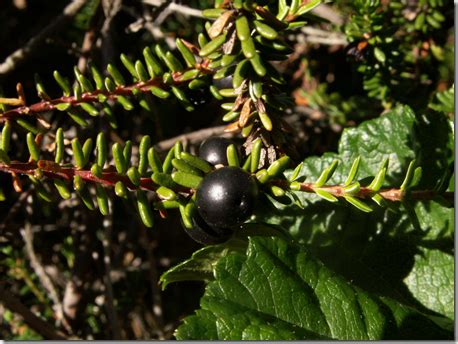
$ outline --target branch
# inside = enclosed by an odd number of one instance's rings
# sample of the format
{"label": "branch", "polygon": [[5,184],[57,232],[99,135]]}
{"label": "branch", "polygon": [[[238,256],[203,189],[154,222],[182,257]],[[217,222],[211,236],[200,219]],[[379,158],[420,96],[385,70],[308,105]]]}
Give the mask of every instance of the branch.
{"label": "branch", "polygon": [[33,233],[31,228],[30,223],[26,222],[25,226],[21,233],[25,243],[25,249],[30,261],[30,264],[36,274],[42,285],[47,292],[49,297],[52,301],[54,305],[54,311],[58,320],[62,322],[67,329],[71,331],[71,329],[66,321],[64,317],[63,308],[60,298],[57,291],[55,287],[35,253],[33,245]]}
{"label": "branch", "polygon": [[311,27],[303,27],[301,30],[302,33],[306,34],[306,41],[310,43],[314,43],[326,45],[347,45],[348,43],[345,35],[337,32],[331,32]]}
{"label": "branch", "polygon": [[[90,170],[79,170],[74,167],[63,167],[53,161],[43,160],[39,160],[37,164],[35,161],[25,163],[13,161],[8,165],[0,162],[0,171],[25,175],[34,175],[36,169],[40,169],[46,177],[53,179],[63,179],[68,181],[72,181],[74,176],[78,175],[85,181],[113,187],[119,181],[123,182],[131,190],[141,189],[151,191],[155,191],[158,187],[149,177],[144,177],[140,179],[140,184],[138,187],[133,184],[127,176],[116,173],[113,166],[104,169],[100,177],[93,175]],[[376,192],[368,187],[360,187],[359,191],[355,193],[350,193],[346,192],[345,187],[338,185],[317,187],[312,183],[300,183],[300,191],[311,193],[315,193],[316,188],[326,191],[336,197],[351,196],[363,199],[371,199],[376,193],[388,201],[401,201],[407,198],[415,200],[430,200],[440,195],[448,200],[454,200],[454,192],[437,193],[433,190],[420,190],[407,192],[396,188],[390,188],[382,189]],[[204,136],[210,136],[220,131],[224,126],[220,127],[210,128],[190,133],[187,138],[195,142],[199,142]],[[169,143],[184,138],[184,136],[180,136],[158,143],[158,149],[166,149],[163,147],[168,147]],[[285,189],[289,189],[289,182],[286,180],[275,180],[271,183]],[[191,189],[179,186],[175,191],[190,193]]]}
{"label": "branch", "polygon": [[140,242],[146,252],[148,260],[149,270],[148,268],[150,286],[152,295],[153,302],[152,309],[152,314],[153,326],[155,326],[158,334],[159,339],[165,339],[164,334],[164,325],[163,312],[161,292],[158,286],[158,281],[159,281],[157,268],[156,264],[156,260],[154,254],[154,246],[151,242],[148,236],[148,232],[145,230],[140,230],[141,233]]}
{"label": "branch", "polygon": [[[168,6],[165,9],[165,11],[175,12],[180,13],[187,16],[191,16],[200,18],[204,18],[201,10],[192,8],[182,5],[178,4],[174,2],[170,2]],[[158,7],[162,6],[166,1],[160,0],[142,0],[143,3],[153,6]]]}
{"label": "branch", "polygon": [[231,133],[227,133],[224,131],[227,127],[227,124],[222,126],[212,127],[199,130],[185,134],[179,135],[175,137],[158,142],[155,146],[158,150],[167,150],[171,148],[178,141],[188,142],[192,144],[195,144],[200,142],[211,136],[231,137],[235,136]]}
{"label": "branch", "polygon": [[77,231],[72,230],[73,248],[75,256],[74,264],[70,273],[70,277],[65,287],[63,302],[63,306],[65,315],[75,329],[79,329],[86,320],[84,313],[87,304],[88,294],[85,289],[94,282],[95,277],[93,273],[94,260],[92,254],[96,248],[97,244],[91,231],[87,230],[87,226],[78,226]]}
{"label": "branch", "polygon": [[102,53],[103,61],[107,61],[112,60],[112,55],[114,54],[113,41],[112,35],[110,34],[112,26],[113,19],[121,9],[122,0],[101,0],[102,9],[105,17],[102,26],[100,30],[100,36],[96,44],[101,49]]}
{"label": "branch", "polygon": [[[370,188],[361,186],[359,191],[355,193],[350,193],[346,192],[345,187],[339,185],[318,187],[313,184],[315,183],[300,183],[300,191],[310,193],[315,193],[316,188],[317,189],[323,190],[338,198],[339,197],[350,196],[362,199],[371,199],[376,194],[380,195],[383,199],[394,202],[395,201],[402,201],[406,199],[417,200],[432,200],[437,196],[441,196],[448,200],[453,201],[454,199],[454,192],[437,193],[433,190],[426,190],[406,191],[394,188],[389,188],[381,189],[376,192]],[[289,182],[285,180],[278,180],[271,182],[283,188],[288,188]]]}
{"label": "branch", "polygon": [[[342,16],[338,13],[331,7],[327,5],[323,4],[312,10],[312,13],[337,25],[342,25],[344,21]],[[166,9],[171,12],[175,12],[183,14],[187,16],[192,16],[200,18],[204,18],[201,10],[178,4],[174,2],[170,2]],[[166,1],[164,0],[142,0],[143,3],[153,6],[158,7],[162,6]]]}
{"label": "branch", "polygon": [[[100,178],[93,175],[90,170],[79,170],[73,167],[62,167],[54,162],[45,160],[39,160],[38,163],[34,162],[23,163],[14,161],[7,165],[0,162],[0,171],[11,173],[13,172],[24,175],[34,175],[36,168],[42,170],[45,176],[52,179],[63,179],[68,181],[72,181],[74,176],[78,175],[84,180],[89,182],[103,184],[101,185],[114,186],[119,181],[123,182],[130,190],[139,189],[130,180],[127,176],[121,175],[113,171],[113,168],[105,169]],[[151,178],[141,178],[140,187],[142,189],[154,191],[156,188]]]}
{"label": "branch", "polygon": [[47,37],[53,32],[57,30],[68,20],[75,16],[82,7],[86,2],[88,0],[75,0],[65,7],[61,15],[60,15],[41,31],[34,37],[29,40],[25,45],[8,56],[3,63],[0,64],[0,75],[9,73],[17,67],[19,63],[26,59],[39,44]]}
{"label": "branch", "polygon": [[311,12],[317,16],[327,20],[332,23],[339,26],[343,24],[344,23],[344,19],[342,15],[334,10],[335,9],[330,6],[325,4],[321,4],[321,5],[314,8]]}
{"label": "branch", "polygon": [[156,40],[164,39],[171,50],[175,50],[176,46],[175,39],[169,35],[164,35],[160,28],[161,25],[171,13],[175,12],[180,13],[186,16],[191,16],[203,18],[202,11],[198,9],[195,9],[172,2],[167,3],[167,1],[157,0],[141,0],[145,5],[154,6],[155,10],[153,15],[150,14],[149,8],[144,7],[143,17],[129,26],[129,30],[135,32],[142,27],[148,30]]}
{"label": "branch", "polygon": [[118,318],[114,304],[114,297],[113,286],[111,278],[111,253],[112,241],[113,221],[112,214],[105,217],[103,223],[103,229],[100,233],[102,243],[103,247],[103,259],[105,267],[105,271],[103,279],[104,280],[105,288],[106,301],[105,305],[107,310],[108,320],[109,318],[112,334],[112,339],[117,340],[121,339],[121,337]]}
{"label": "branch", "polygon": [[[43,100],[29,106],[26,105],[8,110],[0,114],[0,123],[4,122],[8,119],[24,116],[32,116],[44,112],[55,110],[58,104],[66,103],[74,106],[83,103],[100,103],[98,96],[103,95],[111,100],[116,100],[117,96],[129,96],[138,91],[145,93],[150,92],[151,87],[154,86],[158,87],[160,86],[164,87],[165,85],[162,77],[157,77],[146,81],[142,81],[134,83],[130,85],[118,85],[112,92],[102,89],[97,89],[92,92],[83,92],[80,99],[78,99],[74,96],[63,96],[58,98],[47,100]],[[191,68],[180,72],[176,72],[172,74],[173,81],[176,85],[183,83],[189,82],[192,80],[182,81],[179,79],[186,71],[195,68]],[[212,71],[206,68],[206,64],[205,62],[198,66],[198,67],[201,72],[205,74],[211,73]]]}
{"label": "branch", "polygon": [[[140,179],[140,186],[138,187],[132,183],[128,177],[114,172],[114,167],[110,166],[102,171],[102,175],[98,177],[92,174],[90,170],[79,170],[74,167],[63,167],[53,161],[43,160],[39,160],[37,163],[33,161],[31,162],[25,163],[14,161],[7,165],[3,163],[0,163],[0,171],[11,173],[16,173],[24,175],[34,175],[36,169],[40,169],[46,177],[53,179],[63,179],[69,181],[73,181],[73,177],[77,175],[87,182],[96,183],[112,187],[119,181],[123,182],[125,186],[131,190],[141,189],[151,191],[155,191],[158,187],[150,178],[144,177]],[[183,187],[177,187],[177,191],[184,192],[191,192],[188,188]]]}
{"label": "branch", "polygon": [[[227,129],[227,125],[223,125],[221,126],[211,127],[179,135],[159,142],[155,144],[155,148],[162,151],[170,149],[177,141],[188,142],[191,144],[196,144],[201,142],[208,138],[213,136],[217,136],[231,138],[235,136],[236,132],[226,132],[225,129]],[[288,123],[292,123],[299,119],[298,115],[293,114],[293,115],[284,116],[284,120]],[[301,107],[301,111],[309,115],[317,112],[317,111],[307,107]],[[296,107],[296,112],[299,111]]]}
{"label": "branch", "polygon": [[4,286],[0,286],[0,301],[5,307],[9,309],[13,312],[19,314],[30,327],[37,332],[42,335],[45,339],[62,340],[68,339],[59,331],[55,329],[49,324],[37,316],[33,313],[18,299],[14,295],[8,291],[4,289]]}

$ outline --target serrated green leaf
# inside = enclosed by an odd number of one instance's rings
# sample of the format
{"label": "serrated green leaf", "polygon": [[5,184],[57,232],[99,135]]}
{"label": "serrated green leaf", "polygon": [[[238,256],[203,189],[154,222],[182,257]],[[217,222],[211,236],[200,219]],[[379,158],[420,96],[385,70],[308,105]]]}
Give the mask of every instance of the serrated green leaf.
{"label": "serrated green leaf", "polygon": [[[302,247],[291,244],[280,238],[265,238],[255,237],[250,239],[246,255],[235,252],[220,259],[214,270],[215,280],[209,283],[200,304],[202,309],[195,315],[186,318],[175,334],[178,339],[259,340],[314,339],[327,339],[358,340],[403,338],[405,332],[412,331],[412,337],[420,339],[431,338],[452,338],[452,333],[444,330],[422,314],[389,298],[380,298],[370,294],[353,285],[315,259]],[[415,316],[416,322],[410,325],[414,329],[404,328],[404,321]]]}
{"label": "serrated green leaf", "polygon": [[419,253],[415,255],[415,260],[413,268],[404,281],[413,296],[426,307],[438,313],[448,317],[454,319],[454,256],[436,249],[422,249]]}
{"label": "serrated green leaf", "polygon": [[211,246],[206,246],[192,254],[192,256],[188,259],[170,269],[160,277],[160,282],[164,290],[168,284],[180,281],[198,280],[199,281],[209,281],[213,279],[213,270],[219,258],[220,258],[228,254],[231,250],[225,245],[209,245]]}
{"label": "serrated green leaf", "polygon": [[401,106],[376,119],[365,121],[356,128],[345,129],[339,143],[338,154],[326,153],[320,158],[316,157],[307,158],[299,175],[316,178],[335,159],[339,160],[339,165],[328,184],[343,184],[346,180],[352,164],[357,157],[361,156],[358,172],[358,179],[375,176],[379,170],[381,162],[388,158],[390,163],[385,180],[385,184],[399,187],[402,183],[409,164],[412,160],[416,159],[416,165],[423,168],[423,176],[417,188],[432,189],[437,181],[453,159],[453,134],[450,128],[447,117],[434,114],[415,114],[408,106]]}
{"label": "serrated green leaf", "polygon": [[[290,233],[300,242],[308,245],[317,256],[338,272],[353,280],[356,285],[387,295],[402,301],[412,297],[403,284],[403,280],[412,267],[416,247],[421,246],[435,245],[448,250],[453,247],[454,219],[454,210],[443,206],[434,201],[415,202],[413,217],[408,215],[402,208],[396,212],[376,206],[369,215],[343,202],[333,203],[322,200],[314,194],[294,191],[292,195],[301,200],[305,208],[300,210],[295,204],[287,205],[271,200],[259,203],[256,215],[256,221],[279,225],[289,229]],[[334,185],[344,183],[355,159],[361,155],[361,160],[357,180],[375,176],[379,169],[381,161],[389,157],[390,163],[385,179],[387,186],[399,187],[402,183],[409,164],[415,157],[417,166],[423,166],[430,179],[429,181],[422,178],[416,188],[432,189],[438,176],[442,176],[453,156],[452,144],[454,135],[448,127],[447,118],[429,114],[415,115],[410,109],[401,107],[374,120],[367,121],[355,128],[345,130],[342,136],[337,154],[326,153],[321,157],[311,157],[304,160],[302,169],[297,177],[312,183],[333,160],[338,159],[341,163],[327,184]],[[293,171],[284,172],[288,178]],[[428,132],[434,132],[437,136],[429,136]],[[372,201],[367,201],[368,205],[372,205]],[[418,222],[418,226],[414,225],[414,221]]]}
{"label": "serrated green leaf", "polygon": [[245,252],[248,244],[248,237],[255,236],[278,236],[286,239],[290,239],[286,232],[274,226],[256,223],[244,223],[241,227],[233,236],[230,240],[222,244],[212,245],[207,246],[193,253],[192,256],[181,263],[173,267],[167,271],[161,276],[160,281],[164,290],[168,284],[180,281],[188,281],[192,280],[205,281],[209,281],[214,279],[214,269],[219,259],[233,252]]}

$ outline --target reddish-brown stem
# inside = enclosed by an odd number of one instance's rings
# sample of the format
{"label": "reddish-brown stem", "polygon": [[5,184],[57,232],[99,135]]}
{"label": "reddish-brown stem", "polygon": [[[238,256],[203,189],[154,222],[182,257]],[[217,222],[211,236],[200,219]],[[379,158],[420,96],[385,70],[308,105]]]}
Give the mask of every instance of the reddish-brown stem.
{"label": "reddish-brown stem", "polygon": [[[78,175],[85,181],[104,185],[112,187],[119,181],[123,182],[126,187],[132,190],[141,189],[152,191],[156,190],[158,186],[149,178],[140,178],[140,186],[134,185],[127,176],[117,173],[112,166],[105,169],[100,177],[93,175],[90,170],[80,170],[73,167],[64,167],[52,161],[40,160],[37,162],[34,161],[26,163],[13,161],[8,165],[0,163],[0,171],[25,175],[34,175],[39,168],[45,176],[52,179],[63,179],[68,181],[72,181],[74,176]],[[180,188],[175,191],[186,192],[190,193],[190,190],[181,186]]]}
{"label": "reddish-brown stem", "polygon": [[[127,176],[117,173],[112,165],[105,169],[100,177],[93,175],[90,170],[80,170],[73,167],[64,167],[52,161],[44,160],[40,160],[37,162],[32,161],[26,163],[14,161],[9,164],[0,163],[0,171],[6,172],[12,174],[35,175],[37,168],[47,177],[53,179],[63,179],[68,181],[72,181],[74,176],[78,175],[85,181],[104,185],[112,187],[119,181],[123,182],[130,190],[142,189],[152,191],[156,190],[158,186],[149,178],[141,178],[139,186],[134,185]],[[407,192],[394,188],[386,188],[375,192],[371,189],[367,187],[361,187],[359,191],[355,193],[348,194],[343,186],[338,185],[317,187],[312,183],[301,183],[299,191],[311,193],[315,193],[316,188],[326,191],[336,197],[351,196],[362,199],[369,199],[377,194],[389,201],[401,201],[407,198],[415,200],[430,200],[439,195],[450,201],[454,201],[454,192],[446,192],[439,194],[433,190],[418,190]],[[285,189],[289,188],[289,182],[285,180],[275,180],[271,183]],[[190,193],[191,189],[180,187],[174,191]]]}
{"label": "reddish-brown stem", "polygon": [[[73,105],[74,106],[83,103],[90,103],[101,102],[98,98],[99,95],[103,95],[109,99],[113,100],[120,96],[129,96],[136,92],[149,93],[152,86],[163,87],[167,86],[163,81],[163,77],[156,77],[146,81],[142,81],[134,83],[130,85],[118,85],[112,92],[104,89],[98,89],[91,92],[83,92],[80,99],[78,99],[74,96],[64,96],[48,100],[44,100],[28,106],[26,105],[21,106],[8,110],[3,113],[0,113],[0,123],[4,122],[8,119],[24,116],[33,116],[43,112],[50,111],[56,109],[56,105],[64,103]],[[212,70],[207,68],[208,60],[202,63],[186,70],[194,69],[199,69],[204,74],[212,73]],[[181,77],[185,71],[172,73],[173,81],[175,85],[192,81],[193,80],[181,81]]]}
{"label": "reddish-brown stem", "polygon": [[[357,193],[348,194],[345,190],[345,187],[338,185],[317,187],[312,183],[300,183],[300,191],[311,193],[315,193],[314,189],[320,189],[326,191],[336,197],[342,197],[345,195],[351,196],[362,199],[369,199],[377,194],[389,201],[401,201],[407,198],[415,200],[430,200],[439,195],[451,201],[454,201],[454,192],[446,192],[439,194],[433,190],[419,190],[406,192],[400,189],[392,188],[380,189],[379,191],[375,192],[371,189],[367,187],[361,187]],[[272,183],[286,189],[289,183],[285,180],[274,180]]]}

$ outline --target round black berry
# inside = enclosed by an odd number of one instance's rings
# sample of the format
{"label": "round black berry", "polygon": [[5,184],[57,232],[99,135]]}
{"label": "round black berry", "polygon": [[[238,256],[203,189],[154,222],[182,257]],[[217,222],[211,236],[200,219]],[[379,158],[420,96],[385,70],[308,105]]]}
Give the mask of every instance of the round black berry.
{"label": "round black berry", "polygon": [[226,241],[233,235],[233,230],[229,228],[213,228],[208,225],[202,218],[198,212],[195,212],[192,218],[193,228],[187,228],[183,225],[185,232],[195,241],[201,244],[206,245],[218,244]]}
{"label": "round black berry", "polygon": [[224,165],[228,165],[227,156],[227,147],[232,144],[235,144],[235,142],[231,140],[226,138],[217,137],[213,137],[204,141],[201,145],[199,149],[199,157],[207,161],[213,165],[223,164]]}
{"label": "round black berry", "polygon": [[237,226],[244,222],[252,214],[254,207],[258,192],[257,183],[251,175],[242,169],[237,167],[223,167],[212,172],[205,176],[197,190],[196,199],[196,203],[198,211],[206,223],[215,228],[225,228]]}

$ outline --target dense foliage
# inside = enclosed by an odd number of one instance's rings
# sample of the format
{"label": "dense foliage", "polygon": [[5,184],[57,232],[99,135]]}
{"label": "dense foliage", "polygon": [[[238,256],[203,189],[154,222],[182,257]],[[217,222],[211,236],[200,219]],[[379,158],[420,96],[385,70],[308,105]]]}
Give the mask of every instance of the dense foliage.
{"label": "dense foliage", "polygon": [[[220,339],[241,340],[324,339],[362,340],[373,339],[453,339],[454,304],[454,164],[453,5],[444,0],[359,0],[355,1],[285,0],[146,1],[80,0],[60,5],[14,0],[1,13],[4,64],[0,64],[0,219],[0,315],[0,334],[7,339]],[[37,10],[49,26],[28,40],[44,22],[37,19]]]}

